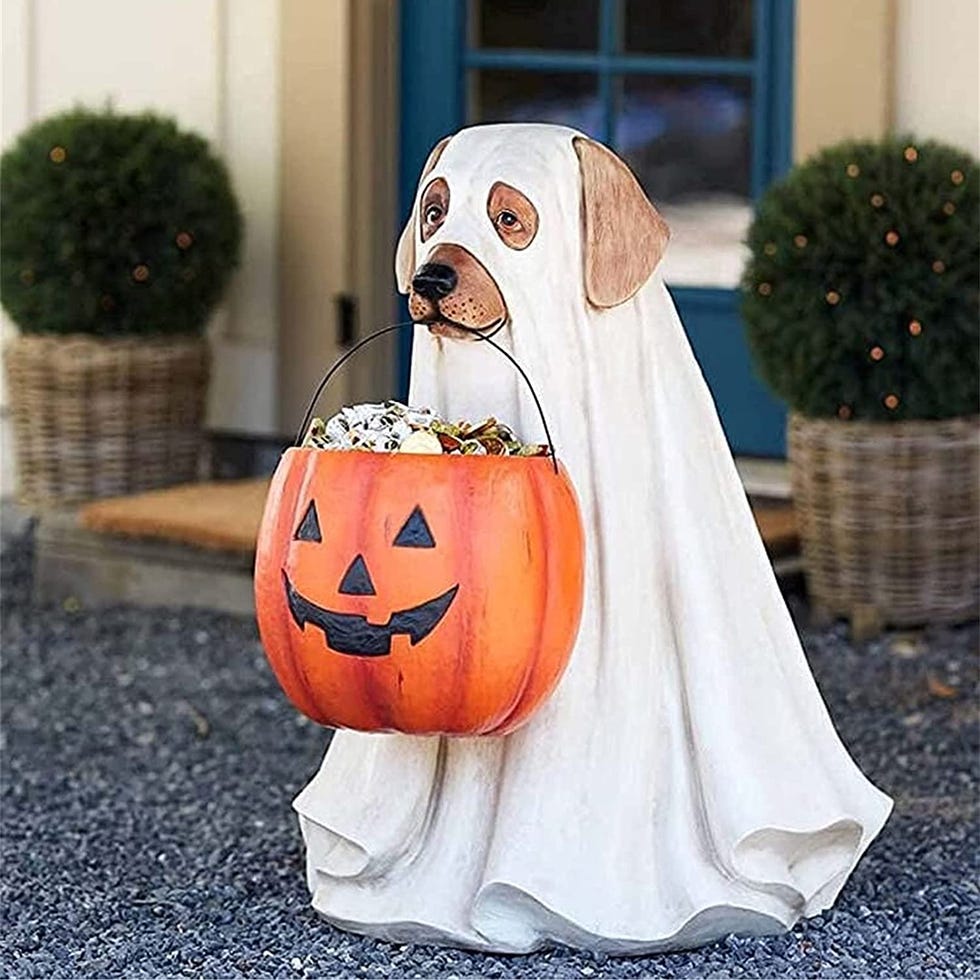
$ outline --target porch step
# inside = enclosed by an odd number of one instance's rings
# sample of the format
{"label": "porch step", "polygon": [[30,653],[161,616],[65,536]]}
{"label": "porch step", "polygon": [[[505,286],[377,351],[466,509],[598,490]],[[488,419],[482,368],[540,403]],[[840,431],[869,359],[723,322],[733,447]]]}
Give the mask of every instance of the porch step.
{"label": "porch step", "polygon": [[130,538],[87,530],[79,525],[76,512],[49,512],[40,518],[36,527],[34,591],[36,599],[41,602],[76,600],[86,607],[122,603],[146,606],[190,606],[247,615],[253,613],[252,582],[252,555],[241,552],[226,552],[154,540]]}
{"label": "porch step", "polygon": [[247,615],[253,614],[252,577],[255,542],[269,480],[263,479],[186,485],[125,497],[94,502],[76,510],[47,512],[38,519],[35,542],[35,596],[40,601],[76,600],[87,606],[126,603],[147,606],[190,606]]}
{"label": "porch step", "polygon": [[[269,481],[265,479],[192,484],[91,503],[75,511],[48,512],[39,519],[36,533],[35,592],[40,601],[63,601],[71,597],[85,605],[130,603],[147,606],[192,606],[243,614],[253,614],[252,577],[255,543]],[[777,574],[786,579],[799,573],[798,540],[792,507],[785,501],[753,500],[753,511]]]}
{"label": "porch step", "polygon": [[79,511],[79,523],[82,528],[111,535],[172,542],[208,550],[253,554],[263,509],[269,486],[269,478],[207,482],[182,485],[126,496],[96,501],[82,506]]}

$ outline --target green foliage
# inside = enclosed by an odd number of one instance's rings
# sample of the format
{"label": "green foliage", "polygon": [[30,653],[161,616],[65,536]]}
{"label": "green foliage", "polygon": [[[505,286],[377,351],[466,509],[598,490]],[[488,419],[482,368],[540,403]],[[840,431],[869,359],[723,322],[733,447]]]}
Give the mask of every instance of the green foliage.
{"label": "green foliage", "polygon": [[202,332],[239,259],[242,222],[225,167],[211,153],[204,138],[180,130],[172,120],[151,114],[131,115],[77,109],[45,119],[26,130],[0,160],[0,285],[4,307],[22,331],[35,333],[144,334],[185,334]]}
{"label": "green foliage", "polygon": [[944,418],[978,413],[978,347],[980,343],[980,217],[980,182],[977,163],[965,153],[937,143],[892,138],[882,142],[848,142],[825,151],[797,167],[762,197],[748,239],[752,254],[743,279],[743,311],[750,348],[763,378],[792,408],[809,416],[880,420]]}

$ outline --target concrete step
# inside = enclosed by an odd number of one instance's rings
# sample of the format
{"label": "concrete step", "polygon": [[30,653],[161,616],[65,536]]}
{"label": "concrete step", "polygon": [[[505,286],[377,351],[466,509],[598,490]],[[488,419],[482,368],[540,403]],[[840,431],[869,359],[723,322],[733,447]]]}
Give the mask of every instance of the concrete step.
{"label": "concrete step", "polygon": [[253,557],[251,553],[214,550],[147,538],[135,538],[89,530],[80,525],[77,511],[50,511],[39,518],[35,534],[35,597],[40,601],[78,601],[86,607],[122,603],[146,606],[190,606],[245,615],[253,615],[252,577]]}

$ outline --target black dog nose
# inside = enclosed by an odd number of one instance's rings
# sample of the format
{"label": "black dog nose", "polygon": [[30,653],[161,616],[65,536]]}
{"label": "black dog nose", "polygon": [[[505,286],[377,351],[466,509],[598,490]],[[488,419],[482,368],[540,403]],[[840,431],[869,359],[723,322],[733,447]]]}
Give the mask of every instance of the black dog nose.
{"label": "black dog nose", "polygon": [[419,268],[412,281],[412,288],[418,294],[428,299],[437,300],[448,295],[456,287],[458,279],[456,272],[451,266],[437,263],[426,263]]}

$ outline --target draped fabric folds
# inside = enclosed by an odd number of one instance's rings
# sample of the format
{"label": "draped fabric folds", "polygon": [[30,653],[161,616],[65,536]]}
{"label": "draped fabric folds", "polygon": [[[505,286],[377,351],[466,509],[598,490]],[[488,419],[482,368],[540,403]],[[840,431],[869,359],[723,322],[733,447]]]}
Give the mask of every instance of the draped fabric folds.
{"label": "draped fabric folds", "polygon": [[[319,772],[295,801],[307,850],[308,881],[316,910],[342,928],[400,941],[441,942],[488,950],[522,953],[553,942],[615,954],[690,947],[731,933],[770,934],[828,907],[888,815],[892,802],[863,776],[842,745],[816,687],[760,540],[711,399],[669,294],[657,272],[630,300],[608,310],[593,310],[584,299],[578,162],[569,129],[547,125],[475,127],[454,136],[428,178],[445,177],[452,195],[445,225],[424,245],[415,231],[418,260],[441,242],[456,242],[472,252],[497,280],[508,306],[510,321],[495,337],[522,363],[540,395],[558,450],[578,491],[587,537],[585,609],[571,663],[555,694],[524,727],[507,737],[456,739],[337,732]],[[410,400],[452,418],[498,416],[531,440],[544,436],[532,401],[510,363],[487,344],[435,338],[419,326],[414,343]],[[506,248],[485,215],[487,194],[503,180],[532,199],[541,218],[537,237],[524,252]]]}

